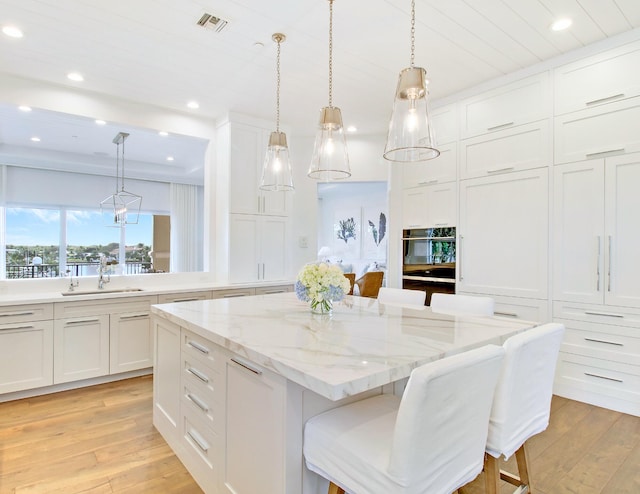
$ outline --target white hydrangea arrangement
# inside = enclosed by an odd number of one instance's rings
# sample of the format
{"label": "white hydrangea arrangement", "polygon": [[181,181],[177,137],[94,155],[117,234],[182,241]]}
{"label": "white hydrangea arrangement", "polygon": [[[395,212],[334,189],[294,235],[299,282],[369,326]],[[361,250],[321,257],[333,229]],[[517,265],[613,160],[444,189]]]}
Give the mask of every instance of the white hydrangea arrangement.
{"label": "white hydrangea arrangement", "polygon": [[319,312],[330,312],[334,301],[340,301],[350,289],[350,283],[339,266],[330,264],[324,262],[307,264],[299,272],[295,286],[295,291],[298,298],[303,301],[310,302],[311,310]]}

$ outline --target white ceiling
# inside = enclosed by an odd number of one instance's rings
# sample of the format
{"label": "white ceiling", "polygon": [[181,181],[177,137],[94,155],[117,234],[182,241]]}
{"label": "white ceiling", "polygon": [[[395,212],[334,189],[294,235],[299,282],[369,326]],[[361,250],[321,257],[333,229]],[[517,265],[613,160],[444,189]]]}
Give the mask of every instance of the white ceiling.
{"label": "white ceiling", "polygon": [[[270,36],[277,31],[288,36],[282,47],[281,121],[295,134],[313,135],[320,108],[328,104],[328,0],[0,0],[0,25],[17,24],[25,33],[21,40],[0,35],[0,72],[86,90],[214,119],[231,110],[275,121],[275,45]],[[640,26],[640,0],[416,0],[416,65],[427,68],[432,98],[436,100],[481,83]],[[390,112],[398,71],[409,64],[410,0],[334,0],[334,32],[333,105],[341,107],[346,125],[354,124],[363,133],[384,133]],[[132,131],[128,142],[131,160],[150,163],[169,174],[178,166],[197,174],[205,144],[199,139],[159,139],[157,133],[110,124],[99,129],[91,120],[40,112],[18,116],[15,108],[0,104],[0,146],[9,151],[35,147],[27,140],[35,132],[42,132],[37,154],[67,152],[66,143],[85,139],[85,144],[74,149],[80,161],[105,162],[116,153],[111,140],[118,131]],[[220,34],[195,25],[203,12],[212,13],[230,22]],[[573,26],[565,32],[552,32],[549,27],[553,20],[566,16],[573,19]],[[165,156],[173,152],[166,143],[181,147],[185,158],[169,165]],[[86,79],[81,83],[66,80],[67,71],[80,71]],[[199,110],[188,110],[184,104],[191,99],[200,102]],[[133,133],[145,135],[137,146]],[[192,144],[196,152],[187,158]]]}

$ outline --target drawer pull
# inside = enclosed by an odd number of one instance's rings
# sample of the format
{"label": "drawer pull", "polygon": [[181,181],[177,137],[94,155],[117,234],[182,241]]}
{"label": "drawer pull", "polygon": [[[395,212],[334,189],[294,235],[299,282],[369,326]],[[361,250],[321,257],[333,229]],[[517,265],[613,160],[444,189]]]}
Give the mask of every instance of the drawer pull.
{"label": "drawer pull", "polygon": [[494,314],[508,317],[513,317],[517,318],[518,316],[518,314],[513,312],[509,312],[495,311]]}
{"label": "drawer pull", "polygon": [[623,318],[626,317],[622,314],[608,313],[593,311],[585,311],[585,314],[590,315],[601,316],[608,317]]}
{"label": "drawer pull", "polygon": [[491,131],[500,129],[508,127],[513,125],[514,124],[513,120],[512,122],[509,122],[505,123],[490,127],[487,128],[488,131]]}
{"label": "drawer pull", "polygon": [[90,323],[95,323],[101,321],[97,318],[92,318],[94,319],[85,319],[81,320],[69,321],[65,322],[65,326],[70,326],[83,324]]}
{"label": "drawer pull", "polygon": [[206,355],[210,353],[209,349],[203,345],[191,340],[188,340],[187,345],[192,347],[193,348]]}
{"label": "drawer pull", "polygon": [[149,313],[141,313],[137,314],[121,315],[118,317],[122,320],[138,319],[141,318],[149,317]]}
{"label": "drawer pull", "polygon": [[[227,294],[223,295],[223,298],[233,298],[247,296],[247,294],[245,293],[240,293],[236,294]],[[258,268],[258,276],[259,274],[259,266]]]}
{"label": "drawer pull", "polygon": [[594,377],[602,379],[616,382],[623,383],[623,380],[615,378],[609,377],[591,373],[585,372],[583,373],[587,376]]}
{"label": "drawer pull", "polygon": [[620,93],[614,95],[589,101],[584,104],[587,106],[607,102],[616,99],[626,96],[625,95],[624,93]]}
{"label": "drawer pull", "polygon": [[191,401],[199,408],[205,413],[209,411],[209,407],[207,405],[194,395],[190,393],[187,393],[187,398]]}
{"label": "drawer pull", "polygon": [[196,432],[191,430],[186,432],[188,433],[187,434],[193,441],[203,452],[207,452],[209,448],[209,444]]}
{"label": "drawer pull", "polygon": [[183,299],[176,299],[172,300],[173,303],[182,302],[187,302],[201,300],[197,298],[185,298]]}
{"label": "drawer pull", "polygon": [[613,149],[590,153],[585,154],[586,158],[592,158],[613,153],[620,153],[625,151],[625,148],[620,148],[616,149]]}
{"label": "drawer pull", "polygon": [[623,343],[608,341],[585,337],[584,340],[587,341],[611,345],[623,347],[624,345]]}
{"label": "drawer pull", "polygon": [[186,370],[200,380],[205,383],[209,383],[209,377],[204,374],[196,369],[191,367],[190,367]]}
{"label": "drawer pull", "polygon": [[435,223],[436,228],[437,227],[441,227],[446,226],[450,223],[446,222],[443,222],[439,223]]}
{"label": "drawer pull", "polygon": [[280,290],[273,290],[265,291],[262,293],[266,295],[270,294],[285,293],[286,293],[286,290],[282,289],[278,289]]}
{"label": "drawer pull", "polygon": [[22,325],[24,326],[5,327],[0,329],[0,331],[23,330],[32,329],[34,329],[36,328],[32,325]]}
{"label": "drawer pull", "polygon": [[35,315],[34,311],[27,311],[23,312],[5,313],[0,314],[0,317],[11,317],[24,316]]}
{"label": "drawer pull", "polygon": [[254,368],[254,367],[235,358],[231,358],[230,360],[235,363],[244,368],[252,372],[257,375],[261,375],[262,371],[258,369]]}
{"label": "drawer pull", "polygon": [[514,169],[514,168],[512,165],[511,167],[507,167],[491,169],[487,170],[488,175],[489,174],[492,174],[510,171]]}
{"label": "drawer pull", "polygon": [[433,180],[424,181],[417,183],[420,185],[429,185],[436,184],[438,183],[438,179],[431,179]]}

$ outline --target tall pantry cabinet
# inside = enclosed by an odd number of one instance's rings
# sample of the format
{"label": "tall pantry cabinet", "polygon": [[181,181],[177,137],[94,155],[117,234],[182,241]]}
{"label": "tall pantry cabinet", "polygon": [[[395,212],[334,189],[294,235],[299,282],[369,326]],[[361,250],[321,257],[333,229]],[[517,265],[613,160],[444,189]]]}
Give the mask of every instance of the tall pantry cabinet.
{"label": "tall pantry cabinet", "polygon": [[228,152],[222,154],[227,158],[217,164],[228,173],[222,174],[228,176],[229,218],[229,237],[228,254],[229,278],[230,282],[285,281],[290,277],[289,261],[291,245],[290,222],[291,197],[288,192],[263,191],[259,189],[264,157],[270,132],[268,128],[252,123],[230,121],[225,124],[224,141],[217,144],[227,148]]}

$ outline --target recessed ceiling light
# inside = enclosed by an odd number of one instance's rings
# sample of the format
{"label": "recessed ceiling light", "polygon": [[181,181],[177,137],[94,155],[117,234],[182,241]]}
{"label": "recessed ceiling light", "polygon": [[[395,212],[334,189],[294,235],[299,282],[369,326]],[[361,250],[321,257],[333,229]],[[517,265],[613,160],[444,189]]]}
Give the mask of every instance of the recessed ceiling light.
{"label": "recessed ceiling light", "polygon": [[67,78],[73,81],[80,82],[84,81],[84,77],[80,73],[76,72],[71,72],[67,74]]}
{"label": "recessed ceiling light", "polygon": [[168,136],[168,132],[164,131],[159,131],[158,133],[159,135],[164,137]]}
{"label": "recessed ceiling light", "polygon": [[32,111],[31,107],[24,105],[22,105],[18,107],[19,110],[24,112],[28,112]]}
{"label": "recessed ceiling light", "polygon": [[21,38],[23,37],[23,33],[20,28],[10,25],[6,25],[8,26],[3,26],[2,31],[5,35],[14,38]]}
{"label": "recessed ceiling light", "polygon": [[551,30],[556,31],[561,31],[566,29],[572,25],[572,19],[568,18],[562,18],[555,21],[551,24]]}
{"label": "recessed ceiling light", "polygon": [[95,122],[98,125],[106,125],[106,121],[100,119],[96,119]]}
{"label": "recessed ceiling light", "polygon": [[347,127],[347,131],[350,132],[355,132],[357,131],[357,127],[353,125],[351,125]]}
{"label": "recessed ceiling light", "polygon": [[39,142],[42,140],[39,137],[35,136],[33,138],[32,136],[30,140],[34,142]]}
{"label": "recessed ceiling light", "polygon": [[198,109],[199,107],[199,103],[195,101],[190,101],[187,103],[187,107],[193,109]]}
{"label": "recessed ceiling light", "polygon": [[174,157],[173,156],[169,156],[165,159],[167,159],[167,161],[174,161]]}

